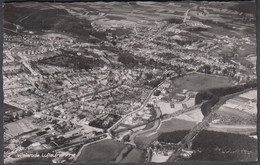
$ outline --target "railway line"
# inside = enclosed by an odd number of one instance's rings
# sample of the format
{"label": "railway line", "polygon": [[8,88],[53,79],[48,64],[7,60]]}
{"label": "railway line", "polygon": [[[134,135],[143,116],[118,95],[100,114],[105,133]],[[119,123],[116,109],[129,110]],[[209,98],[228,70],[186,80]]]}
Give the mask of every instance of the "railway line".
{"label": "railway line", "polygon": [[228,100],[233,97],[248,91],[252,89],[246,89],[246,90],[232,94],[224,96],[221,98],[220,98],[219,102],[214,105],[211,109],[211,112],[207,115],[209,116],[204,117],[203,121],[199,123],[178,143],[179,146],[177,150],[171,155],[167,161],[171,162],[175,162],[179,160],[179,157],[182,151],[187,148],[190,149],[191,149],[192,144],[193,140],[197,137],[200,132],[207,127],[213,118],[218,109]]}

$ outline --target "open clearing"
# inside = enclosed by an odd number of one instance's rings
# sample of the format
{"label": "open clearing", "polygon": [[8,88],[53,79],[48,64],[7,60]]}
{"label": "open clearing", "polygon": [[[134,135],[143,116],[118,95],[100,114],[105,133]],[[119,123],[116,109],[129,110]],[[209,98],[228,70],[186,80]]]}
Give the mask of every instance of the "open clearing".
{"label": "open clearing", "polygon": [[162,113],[162,115],[167,114],[171,114],[180,110],[184,108],[183,107],[181,103],[177,104],[174,105],[174,108],[171,107],[170,103],[164,102],[165,101],[160,101],[156,104],[159,106]]}
{"label": "open clearing", "polygon": [[220,124],[239,125],[256,125],[257,121],[257,119],[256,115],[253,115],[246,112],[234,109],[227,107],[222,106],[217,112],[218,117],[217,118],[215,123]]}
{"label": "open clearing", "polygon": [[249,91],[240,95],[240,97],[252,100],[253,99],[257,99],[257,90],[253,90]]}
{"label": "open clearing", "polygon": [[186,89],[194,91],[198,91],[213,88],[228,87],[233,85],[232,79],[227,77],[221,76],[216,76],[207,74],[199,73],[192,73],[190,74],[185,76],[174,80],[174,85],[180,89]]}
{"label": "open clearing", "polygon": [[11,123],[5,124],[5,126],[4,126],[6,130],[5,132],[12,136],[16,136],[22,133],[30,131],[34,129],[39,128],[39,127],[31,123],[32,118],[30,117],[28,117]]}
{"label": "open clearing", "polygon": [[256,125],[257,123],[257,119],[256,115],[257,111],[256,101],[257,97],[257,91],[255,90],[251,90],[251,91],[243,93],[228,100],[221,106],[217,112],[218,117],[214,123],[222,124],[235,125]]}
{"label": "open clearing", "polygon": [[202,113],[201,114],[201,110],[202,109],[198,108],[192,111],[188,112],[187,112],[183,114],[176,117],[174,118],[188,121],[190,121],[198,123],[202,121],[204,117]]}
{"label": "open clearing", "polygon": [[242,119],[240,120],[245,119],[252,118],[252,115],[248,113],[244,112],[234,109],[233,109],[229,107],[222,106],[222,108],[221,106],[217,113],[221,114],[222,115],[227,115],[231,117],[231,116],[236,117],[238,117]]}
{"label": "open clearing", "polygon": [[88,145],[83,148],[81,153],[77,159],[76,162],[79,163],[91,163],[95,162],[106,163],[111,162],[116,160],[116,158],[120,153],[122,149],[126,147],[125,144],[121,143],[117,141],[111,140],[103,140],[105,141],[100,141],[100,142]]}
{"label": "open clearing", "polygon": [[196,122],[187,121],[178,119],[177,118],[173,118],[162,122],[160,126],[157,131],[159,133],[165,132],[169,132],[181,130],[188,130],[192,128],[196,125]]}

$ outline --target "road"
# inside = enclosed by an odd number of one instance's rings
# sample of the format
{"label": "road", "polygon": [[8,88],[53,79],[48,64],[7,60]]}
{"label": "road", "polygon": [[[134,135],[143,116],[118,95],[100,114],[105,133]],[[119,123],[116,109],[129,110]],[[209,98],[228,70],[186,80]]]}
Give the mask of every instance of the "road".
{"label": "road", "polygon": [[135,141],[135,137],[141,134],[143,134],[150,131],[154,131],[158,128],[160,124],[160,120],[161,112],[158,108],[155,108],[156,114],[157,114],[156,116],[157,120],[153,121],[154,123],[152,127],[152,128],[145,130],[143,130],[143,129],[136,132],[131,135],[130,136],[130,143],[135,144],[134,139]]}
{"label": "road", "polygon": [[19,105],[15,103],[9,102],[5,102],[5,104],[8,104],[18,108],[25,111],[34,111],[36,115],[47,117],[61,121],[70,122],[71,122],[76,125],[84,127],[89,129],[92,130],[99,131],[97,132],[103,131],[102,129],[94,127],[84,124],[78,123],[79,122],[74,122],[68,119],[66,119],[60,118],[45,114],[39,113],[41,112],[36,112],[36,110],[31,109],[27,109],[22,107]]}
{"label": "road", "polygon": [[[71,98],[71,101],[73,101],[86,97],[99,94],[100,93],[108,91],[112,89],[114,89],[119,87],[123,84],[118,84],[116,85],[115,85],[111,87],[104,89],[100,90],[100,91],[88,93],[83,95],[81,95],[77,97]],[[53,107],[67,102],[64,100],[60,100],[62,101],[58,101],[47,105],[41,108],[44,109],[53,108]]]}
{"label": "road", "polygon": [[160,125],[161,121],[168,120],[170,118],[172,118],[180,115],[193,110],[196,109],[202,105],[200,104],[187,108],[183,109],[171,114],[163,115],[162,117],[161,112],[159,109],[155,109],[157,110],[157,114],[156,118],[148,122],[145,122],[134,126],[130,128],[126,128],[119,131],[117,131],[117,133],[131,130],[132,129],[146,125],[149,123],[154,122],[154,124],[152,128],[145,130],[141,129],[137,131],[130,135],[130,140],[129,144],[131,144],[135,146],[134,140],[136,136],[139,136],[145,134],[149,132],[153,132],[156,133],[156,128],[157,130]]}
{"label": "road", "polygon": [[[147,123],[152,123],[154,122],[153,126],[152,127],[152,128],[145,130],[142,129],[138,130],[132,134],[131,133],[129,140],[130,138],[130,142],[131,144],[135,144],[134,142],[134,138],[138,135],[148,131],[154,130],[155,129],[159,126],[161,117],[161,110],[160,112],[159,108],[155,108],[156,114],[156,115],[155,119],[150,121],[151,122],[146,122],[142,124],[141,124],[138,126],[131,128],[130,129],[137,128],[135,127],[139,127],[149,124]],[[129,128],[127,129],[128,131],[129,129]],[[119,132],[121,132],[120,130]]]}
{"label": "road", "polygon": [[139,111],[143,110],[143,108],[145,108],[150,100],[151,97],[157,89],[169,79],[169,78],[168,76],[165,80],[160,83],[157,87],[153,88],[153,89],[146,98],[143,104],[137,109],[133,111],[132,111],[125,115],[112,126],[108,129],[109,135],[112,136],[111,134],[111,130],[112,130],[118,127],[121,123],[123,121],[130,116],[135,113]]}
{"label": "road", "polygon": [[200,132],[208,126],[218,109],[228,100],[235,96],[239,95],[248,91],[252,89],[247,89],[247,90],[224,96],[211,108],[211,111],[208,116],[204,117],[203,121],[196,125],[182,140],[179,144],[179,148],[171,155],[167,161],[168,162],[173,162],[178,161],[179,158],[178,157],[181,153],[183,149],[184,149],[187,147],[189,148],[192,142],[197,136]]}
{"label": "road", "polygon": [[[123,121],[128,117],[135,113],[144,109],[147,105],[155,91],[169,79],[169,77],[164,80],[156,87],[151,90],[149,94],[146,98],[143,104],[137,109],[129,113],[123,117],[118,121],[111,127],[108,129],[108,133],[106,134],[106,138],[108,138],[112,137],[111,134],[111,130],[112,130],[118,126]],[[40,116],[44,116],[49,117],[62,121],[69,122],[69,120],[67,119],[63,119],[48,115],[40,113],[39,114]],[[58,150],[60,150],[65,148],[69,148],[74,146],[76,145],[83,144],[87,141],[85,141],[75,144],[71,144],[68,146],[63,147]],[[28,111],[28,109],[21,107],[17,104],[13,103],[8,103],[10,104],[26,111]],[[74,124],[79,125],[85,127],[89,127],[91,126],[83,125],[78,123],[74,123]],[[93,142],[93,143],[103,139],[97,139],[99,140],[92,139],[96,141]],[[87,139],[90,140],[92,140],[91,139]]]}
{"label": "road", "polygon": [[[129,113],[123,117],[118,121],[111,127],[108,129],[108,133],[106,134],[106,138],[102,139],[95,140],[94,142],[88,143],[90,144],[112,137],[110,131],[115,128],[123,121],[128,117],[133,114],[139,111],[143,110],[143,108],[145,108],[154,92],[166,81],[170,78],[167,78],[163,81],[156,87],[151,91],[142,105],[137,109],[136,110]],[[74,146],[83,144],[85,143],[84,141],[76,144],[71,144],[68,146],[60,148],[57,150],[62,150],[62,149],[74,147]],[[44,114],[40,113],[41,116],[44,116],[53,118],[59,120],[68,122],[68,120],[67,119],[63,119],[52,116],[51,116]],[[26,109],[15,103],[10,103],[10,102],[6,104],[8,104],[12,105],[26,111],[32,111],[27,109]],[[78,123],[74,123],[74,124],[79,125],[85,127],[89,127],[91,126],[83,125]],[[80,153],[79,151],[78,156]],[[115,88],[115,87],[116,86],[112,87]],[[105,91],[109,89],[104,90]],[[81,150],[83,148],[82,146]],[[92,139],[87,139],[90,140]],[[34,109],[33,111],[35,111]]]}
{"label": "road", "polygon": [[[121,130],[116,132],[118,133],[130,130],[141,126],[146,125],[151,122],[157,122],[159,120],[163,120],[161,121],[168,120],[170,118],[172,118],[180,115],[193,110],[201,106],[201,104],[200,104],[198,105],[197,105],[187,108],[180,110],[171,114],[169,114],[161,115],[161,112],[160,115],[161,116],[158,116],[154,119],[147,122],[144,122],[133,126],[129,128],[121,129],[119,129]],[[148,129],[146,132],[149,131]]]}
{"label": "road", "polygon": [[167,114],[163,116],[163,120],[166,120],[170,118],[178,116],[185,113],[196,109],[200,107],[202,104],[197,104],[199,105],[194,105],[194,106],[182,109],[171,114]]}
{"label": "road", "polygon": [[[74,161],[76,161],[84,148],[89,145],[99,142],[104,140],[111,139],[110,136],[106,136],[105,138],[95,141],[88,143],[83,145],[77,154],[74,159]],[[106,135],[107,135],[107,134],[106,133]]]}
{"label": "road", "polygon": [[71,143],[72,144],[66,144],[68,145],[64,144],[67,146],[61,146],[53,149],[56,151],[60,151],[68,148],[75,147],[80,145],[84,145],[84,146],[82,146],[80,151],[79,151],[78,155],[80,155],[80,153],[84,147],[85,145],[90,145],[91,144],[96,143],[103,140],[110,139],[110,137],[106,134],[101,134],[101,135],[91,138],[89,138],[83,141]]}

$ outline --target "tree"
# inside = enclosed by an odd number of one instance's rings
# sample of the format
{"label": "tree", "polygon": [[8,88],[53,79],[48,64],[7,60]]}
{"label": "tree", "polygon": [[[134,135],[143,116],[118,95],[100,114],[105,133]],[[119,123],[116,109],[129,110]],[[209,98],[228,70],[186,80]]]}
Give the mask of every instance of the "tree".
{"label": "tree", "polygon": [[80,119],[82,119],[86,117],[85,115],[81,113],[81,115],[80,113],[77,117]]}
{"label": "tree", "polygon": [[160,90],[156,90],[154,93],[154,96],[158,96],[162,93],[161,92]]}
{"label": "tree", "polygon": [[19,116],[22,118],[26,117],[25,116],[25,111],[22,111],[22,114],[21,112]]}
{"label": "tree", "polygon": [[207,64],[204,65],[200,68],[199,69],[200,72],[204,73],[211,74],[211,66]]}
{"label": "tree", "polygon": [[152,73],[145,73],[146,79],[152,79],[153,75]]}
{"label": "tree", "polygon": [[136,62],[136,60],[134,59],[135,58],[129,55],[120,55],[118,59],[118,62],[120,62],[126,65],[131,64],[137,63]]}
{"label": "tree", "polygon": [[222,74],[226,76],[228,73],[227,69],[225,68],[226,69],[222,70]]}
{"label": "tree", "polygon": [[28,116],[34,115],[33,114],[33,112],[31,111],[27,111],[25,115]]}

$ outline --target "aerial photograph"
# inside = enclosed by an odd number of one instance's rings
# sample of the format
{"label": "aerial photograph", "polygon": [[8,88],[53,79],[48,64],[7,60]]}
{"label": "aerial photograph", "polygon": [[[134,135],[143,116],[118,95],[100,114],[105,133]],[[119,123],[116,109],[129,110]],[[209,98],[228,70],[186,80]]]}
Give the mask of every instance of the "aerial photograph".
{"label": "aerial photograph", "polygon": [[3,14],[3,65],[2,69],[3,79],[4,101],[3,107],[4,149],[3,155],[5,164],[38,162],[45,163],[132,163],[198,161],[245,162],[258,161],[257,115],[256,30],[255,1],[225,1],[221,2],[207,1],[164,1],[145,1],[115,2],[96,1],[67,3],[53,2],[7,2],[2,4]]}

